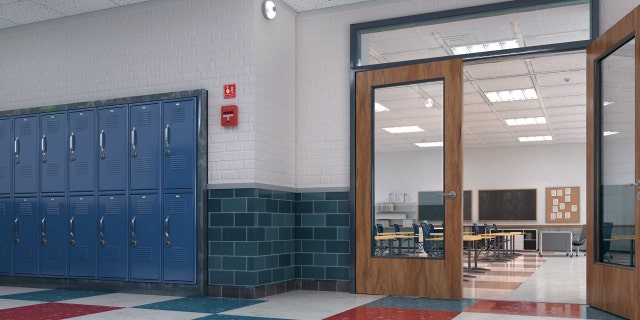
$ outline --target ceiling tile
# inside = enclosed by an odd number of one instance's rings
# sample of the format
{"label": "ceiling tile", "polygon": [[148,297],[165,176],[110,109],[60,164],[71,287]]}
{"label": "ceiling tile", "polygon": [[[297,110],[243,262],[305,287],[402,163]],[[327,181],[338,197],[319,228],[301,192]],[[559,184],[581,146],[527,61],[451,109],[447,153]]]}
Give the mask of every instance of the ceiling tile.
{"label": "ceiling tile", "polygon": [[485,92],[490,91],[497,91],[502,90],[517,89],[532,88],[533,84],[530,76],[515,76],[517,77],[495,78],[497,79],[478,80],[477,82],[480,88]]}
{"label": "ceiling tile", "polygon": [[560,54],[530,59],[533,70],[536,73],[541,73],[556,72],[568,70],[586,70],[586,53],[582,53]]}
{"label": "ceiling tile", "polygon": [[585,114],[586,112],[586,106],[582,105],[584,106],[561,107],[547,107],[545,110],[548,115],[568,115],[581,114]]}
{"label": "ceiling tile", "polygon": [[463,107],[463,112],[465,116],[468,114],[474,113],[487,112],[492,112],[491,108],[487,103],[469,104],[465,101]]}
{"label": "ceiling tile", "polygon": [[560,72],[544,74],[538,74],[535,76],[539,85],[543,87],[550,86],[562,85],[573,84],[582,84],[586,83],[586,71],[568,71],[566,72]]}
{"label": "ceiling tile", "polygon": [[574,96],[564,96],[547,98],[544,100],[546,106],[550,107],[573,106],[582,105],[586,105],[586,96],[582,95],[576,95]]}
{"label": "ceiling tile", "polygon": [[85,0],[30,0],[45,7],[65,15],[73,15],[88,12],[101,10],[117,6],[112,2],[108,0],[93,0],[89,1]]}
{"label": "ceiling tile", "polygon": [[539,109],[527,109],[508,111],[502,111],[498,113],[503,119],[519,118],[538,117],[543,117],[544,113],[542,109],[538,108]]}
{"label": "ceiling tile", "polygon": [[63,16],[62,14],[29,1],[20,1],[0,6],[0,19],[4,19],[17,24],[26,24],[58,18]]}
{"label": "ceiling tile", "polygon": [[516,101],[504,102],[494,103],[493,105],[496,111],[503,111],[522,110],[540,108],[540,100],[523,100],[521,101]]}
{"label": "ceiling tile", "polygon": [[544,97],[572,96],[578,95],[582,95],[586,96],[586,84],[573,84],[571,85],[560,85],[548,87],[540,87],[540,94]]}
{"label": "ceiling tile", "polygon": [[466,66],[465,69],[474,79],[481,79],[501,77],[510,77],[516,75],[521,75],[530,73],[524,60],[520,59],[521,60],[511,60],[493,63],[485,63]]}

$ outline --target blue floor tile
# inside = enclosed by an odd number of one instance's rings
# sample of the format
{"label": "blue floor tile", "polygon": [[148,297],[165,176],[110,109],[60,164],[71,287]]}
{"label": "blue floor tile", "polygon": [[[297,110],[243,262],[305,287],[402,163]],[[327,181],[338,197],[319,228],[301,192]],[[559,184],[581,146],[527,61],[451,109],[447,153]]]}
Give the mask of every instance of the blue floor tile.
{"label": "blue floor tile", "polygon": [[207,316],[195,319],[198,320],[288,320],[286,319],[276,318],[254,317],[245,316],[229,315],[214,314],[214,315]]}
{"label": "blue floor tile", "polygon": [[182,298],[173,300],[138,306],[136,308],[161,310],[189,312],[208,313],[218,313],[248,306],[264,302],[260,300],[247,300],[220,298]]}
{"label": "blue floor tile", "polygon": [[475,303],[478,300],[468,299],[455,300],[447,299],[425,298],[399,297],[394,296],[388,296],[369,303],[365,306],[412,309],[425,310],[453,311],[462,312]]}
{"label": "blue floor tile", "polygon": [[32,301],[55,302],[63,301],[68,300],[95,296],[107,294],[106,292],[93,292],[89,291],[67,290],[44,290],[42,291],[30,292],[0,296],[0,298],[5,299],[21,300]]}

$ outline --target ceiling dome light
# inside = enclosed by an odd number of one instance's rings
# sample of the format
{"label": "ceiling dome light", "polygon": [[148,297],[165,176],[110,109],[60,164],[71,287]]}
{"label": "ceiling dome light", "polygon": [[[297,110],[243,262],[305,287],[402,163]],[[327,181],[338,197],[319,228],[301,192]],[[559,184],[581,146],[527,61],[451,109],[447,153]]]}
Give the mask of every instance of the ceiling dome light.
{"label": "ceiling dome light", "polygon": [[266,19],[271,20],[275,18],[276,16],[276,7],[274,1],[270,0],[266,0],[268,1],[264,1],[262,8],[263,14]]}

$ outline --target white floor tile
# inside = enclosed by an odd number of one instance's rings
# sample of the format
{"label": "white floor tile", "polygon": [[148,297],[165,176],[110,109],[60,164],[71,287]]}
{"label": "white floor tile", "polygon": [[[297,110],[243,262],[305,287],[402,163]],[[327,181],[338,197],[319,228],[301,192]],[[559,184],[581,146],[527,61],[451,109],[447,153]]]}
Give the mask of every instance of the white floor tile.
{"label": "white floor tile", "polygon": [[203,313],[182,312],[157,310],[144,309],[127,308],[116,310],[71,318],[68,319],[85,320],[106,320],[125,319],[148,320],[183,320],[194,319],[204,317],[210,315]]}
{"label": "white floor tile", "polygon": [[103,306],[124,307],[131,307],[177,299],[182,297],[150,295],[132,294],[118,293],[111,294],[108,294],[82,298],[63,301],[66,303]]}
{"label": "white floor tile", "polygon": [[44,302],[34,301],[15,300],[5,299],[0,299],[0,309],[6,309],[25,306],[34,305],[39,304]]}

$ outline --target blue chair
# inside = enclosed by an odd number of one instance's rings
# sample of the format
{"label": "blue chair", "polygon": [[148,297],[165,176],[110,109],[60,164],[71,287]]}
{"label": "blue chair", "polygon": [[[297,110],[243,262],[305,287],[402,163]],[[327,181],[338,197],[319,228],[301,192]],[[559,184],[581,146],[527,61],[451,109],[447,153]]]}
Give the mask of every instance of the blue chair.
{"label": "blue chair", "polygon": [[382,225],[380,224],[376,224],[377,232],[379,233],[383,233],[384,231],[384,229]]}
{"label": "blue chair", "polygon": [[[611,242],[604,239],[611,239],[613,224],[612,222],[602,222],[602,231],[600,241],[601,245],[601,249],[600,253],[601,257],[601,261],[605,261],[611,264],[613,260],[613,256],[610,250],[610,246]],[[607,258],[607,254],[609,255]]]}
{"label": "blue chair", "polygon": [[426,253],[428,257],[442,257],[444,252],[442,247],[443,241],[437,240],[430,240],[431,236],[430,229],[427,224],[422,224],[423,234],[423,249],[425,253]]}
{"label": "blue chair", "polygon": [[393,227],[394,225],[394,230],[396,233],[400,232],[400,228],[398,224],[394,224]]}

